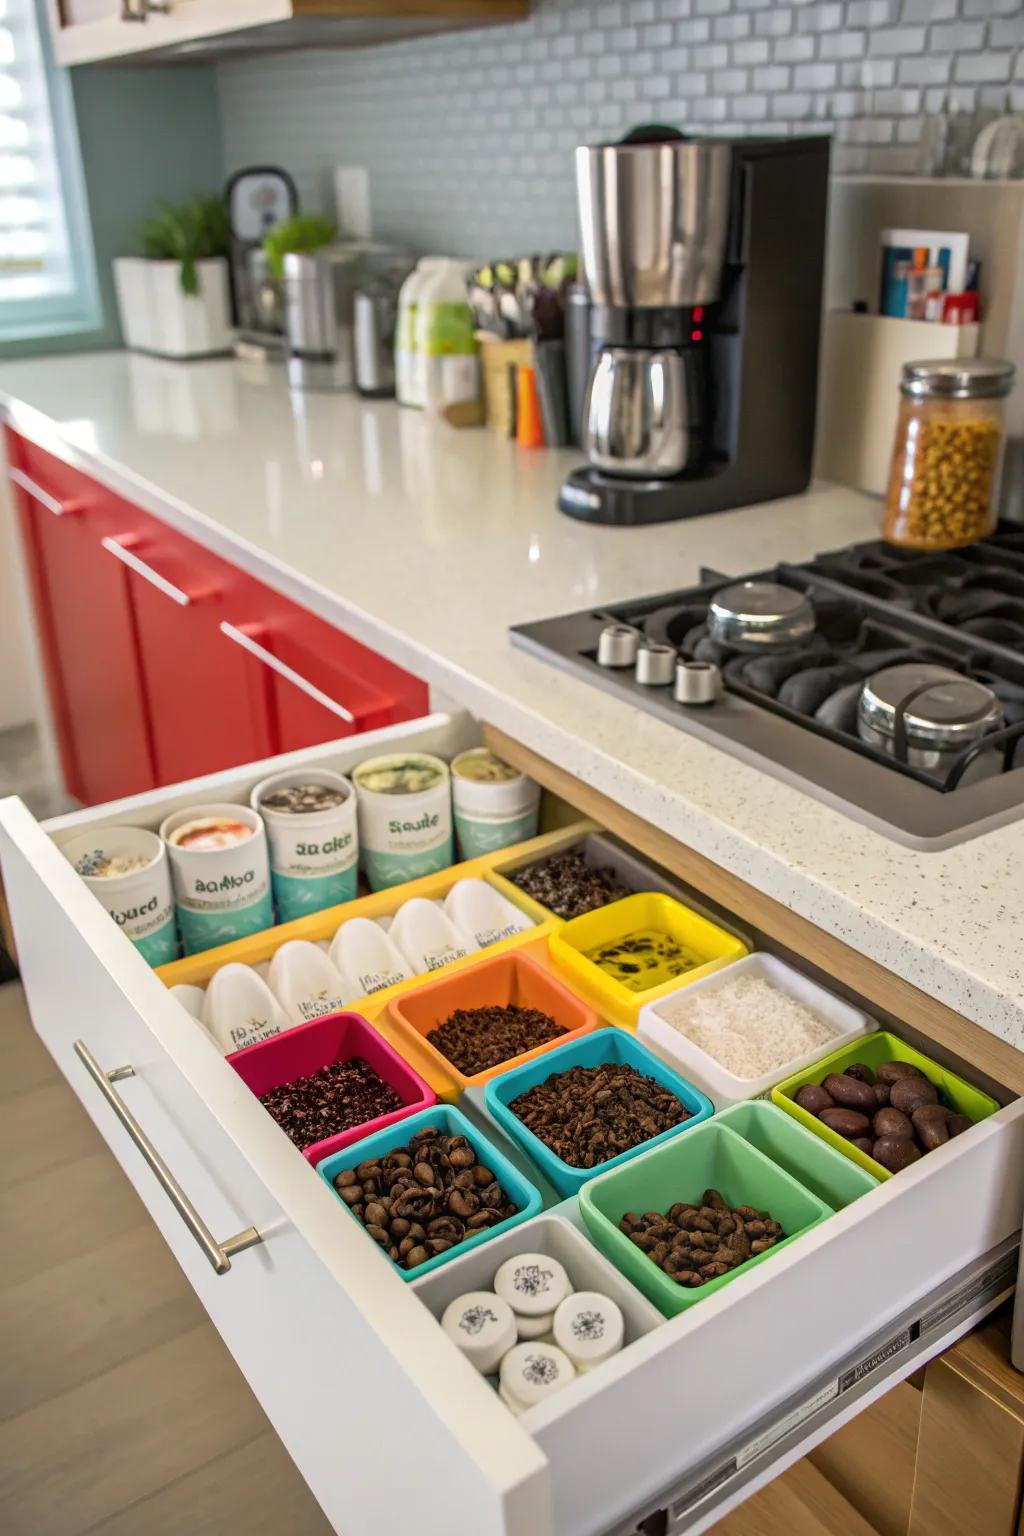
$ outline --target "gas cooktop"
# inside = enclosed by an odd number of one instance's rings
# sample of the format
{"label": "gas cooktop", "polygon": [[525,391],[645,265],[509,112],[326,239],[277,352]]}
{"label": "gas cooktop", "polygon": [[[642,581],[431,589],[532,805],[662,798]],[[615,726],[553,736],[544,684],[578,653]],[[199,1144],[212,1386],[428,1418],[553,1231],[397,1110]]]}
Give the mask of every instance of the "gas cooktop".
{"label": "gas cooktop", "polygon": [[[512,643],[741,758],[909,845],[929,849],[950,846],[1024,815],[1024,530],[1005,524],[991,538],[963,550],[941,554],[903,551],[876,540],[738,578],[704,570],[696,587],[513,627]],[[951,747],[949,731],[942,752],[918,751],[908,733],[922,686],[895,701],[895,736],[890,740],[859,727],[865,682],[894,666],[940,668],[976,685],[954,683],[954,690],[988,699],[997,717],[982,737]],[[790,590],[776,640],[739,639],[720,616],[738,582],[772,582]],[[799,627],[796,612],[810,602],[814,623]],[[639,660],[626,659],[639,642]]]}

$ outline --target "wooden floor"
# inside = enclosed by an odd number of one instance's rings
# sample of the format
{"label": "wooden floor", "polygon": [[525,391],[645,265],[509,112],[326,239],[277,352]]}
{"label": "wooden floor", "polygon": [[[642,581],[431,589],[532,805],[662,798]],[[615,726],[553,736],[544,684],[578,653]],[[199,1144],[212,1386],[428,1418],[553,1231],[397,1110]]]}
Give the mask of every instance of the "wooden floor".
{"label": "wooden floor", "polygon": [[[4,1070],[0,1091],[0,1528],[4,1536],[328,1536],[331,1530],[119,1167],[31,1029],[20,988],[11,981],[0,987],[0,1037]],[[804,1461],[716,1527],[716,1536],[895,1536],[899,1524],[868,1524],[816,1467]]]}

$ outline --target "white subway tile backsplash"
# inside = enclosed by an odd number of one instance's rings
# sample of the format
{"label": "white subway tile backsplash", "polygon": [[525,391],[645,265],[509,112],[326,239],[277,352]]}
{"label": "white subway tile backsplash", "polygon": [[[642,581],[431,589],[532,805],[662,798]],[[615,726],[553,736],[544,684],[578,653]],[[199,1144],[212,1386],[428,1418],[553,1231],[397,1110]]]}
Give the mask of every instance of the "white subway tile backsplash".
{"label": "white subway tile backsplash", "polygon": [[575,143],[614,135],[649,117],[721,134],[834,132],[833,164],[837,171],[913,171],[923,113],[940,111],[952,91],[959,109],[1024,110],[1024,0],[536,0],[528,22],[352,52],[317,52],[237,61],[218,67],[225,148],[230,169],[253,163],[283,163],[294,173],[306,206],[329,206],[332,167],[340,160],[369,167],[377,232],[417,246],[481,253],[572,244],[576,240],[571,151]]}

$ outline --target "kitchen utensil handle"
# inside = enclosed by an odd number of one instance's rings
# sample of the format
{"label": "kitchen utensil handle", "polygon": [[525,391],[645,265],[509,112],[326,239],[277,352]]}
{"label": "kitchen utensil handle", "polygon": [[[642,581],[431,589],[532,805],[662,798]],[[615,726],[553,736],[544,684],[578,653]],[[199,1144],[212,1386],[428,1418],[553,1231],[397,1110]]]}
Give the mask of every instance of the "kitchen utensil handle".
{"label": "kitchen utensil handle", "polygon": [[249,1227],[222,1242],[217,1241],[134,1116],[120,1098],[113,1085],[122,1080],[136,1075],[130,1064],[105,1073],[81,1039],[74,1041],[74,1050],[137,1149],[155,1176],[217,1275],[229,1272],[233,1256],[260,1243],[263,1237],[255,1228]]}
{"label": "kitchen utensil handle", "polygon": [[100,541],[105,550],[179,606],[186,607],[191,605],[192,597],[161,575],[132,552],[129,545],[137,536],[131,534],[105,537]]}
{"label": "kitchen utensil handle", "polygon": [[307,679],[269,652],[241,628],[222,620],[220,627],[221,633],[313,700],[349,724],[357,724],[356,716],[344,706],[323,692]]}
{"label": "kitchen utensil handle", "polygon": [[62,501],[54,497],[28,475],[18,468],[10,468],[9,475],[11,482],[23,490],[35,501],[56,516],[70,515],[81,510],[85,503],[80,498],[71,498]]}

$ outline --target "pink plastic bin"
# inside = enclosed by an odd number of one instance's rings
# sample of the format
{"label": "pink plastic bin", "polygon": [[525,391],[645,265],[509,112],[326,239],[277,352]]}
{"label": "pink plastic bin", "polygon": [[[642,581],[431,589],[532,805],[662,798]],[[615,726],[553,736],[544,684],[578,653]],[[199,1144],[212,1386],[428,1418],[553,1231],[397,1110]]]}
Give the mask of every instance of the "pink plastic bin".
{"label": "pink plastic bin", "polygon": [[318,1141],[303,1149],[306,1160],[312,1165],[355,1142],[436,1103],[436,1094],[367,1021],[355,1013],[339,1013],[321,1017],[227,1056],[228,1061],[253,1093],[259,1097],[276,1087],[310,1075],[326,1065],[359,1056],[404,1100],[402,1108]]}

